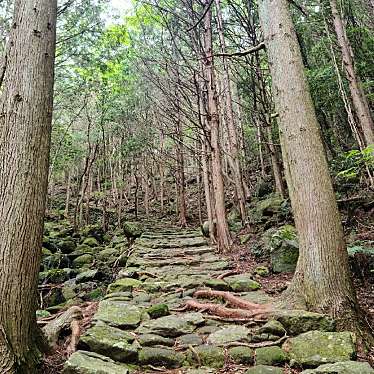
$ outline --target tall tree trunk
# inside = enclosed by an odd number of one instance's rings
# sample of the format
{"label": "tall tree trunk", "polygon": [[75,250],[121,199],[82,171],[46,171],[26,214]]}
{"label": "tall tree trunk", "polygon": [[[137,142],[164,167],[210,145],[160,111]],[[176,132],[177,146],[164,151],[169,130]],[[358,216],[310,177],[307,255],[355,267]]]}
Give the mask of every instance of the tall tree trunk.
{"label": "tall tree trunk", "polygon": [[0,100],[0,193],[0,362],[0,372],[6,374],[20,373],[27,374],[36,373],[35,364],[37,360],[36,335],[37,282],[41,256],[43,225],[47,188],[53,96],[56,14],[56,0],[18,0],[15,1],[13,27],[10,35],[7,66],[4,78]]}
{"label": "tall tree trunk", "polygon": [[[211,21],[212,17],[210,8],[205,16],[204,25],[204,34],[205,56],[204,60],[207,83],[207,92],[208,122],[211,130],[212,170],[212,178],[215,201],[215,206],[217,234],[217,244],[220,251],[227,251],[230,249],[232,242],[227,221],[225,205],[225,195],[222,171],[220,136],[220,121],[217,103],[217,95],[214,65]],[[209,5],[207,0],[206,5]]]}
{"label": "tall tree trunk", "polygon": [[333,18],[334,25],[338,43],[341,50],[344,68],[349,85],[353,106],[359,121],[365,140],[366,146],[374,145],[374,124],[370,112],[369,106],[364,92],[361,85],[360,79],[355,70],[353,51],[346,33],[346,29],[339,11],[336,0],[330,0],[330,4]]}
{"label": "tall tree trunk", "polygon": [[300,243],[300,255],[295,275],[287,292],[288,300],[308,309],[326,312],[341,319],[346,318],[347,325],[355,319],[356,296],[351,279],[347,252],[341,222],[333,189],[315,112],[305,74],[300,49],[292,21],[287,0],[262,0],[260,4],[260,18],[268,53],[275,102],[279,117],[280,136],[287,182]]}
{"label": "tall tree trunk", "polygon": [[[240,163],[240,155],[239,151],[237,129],[235,124],[234,115],[232,94],[231,81],[228,61],[226,57],[223,57],[223,87],[226,111],[228,134],[228,142],[230,150],[229,158],[231,159],[230,165],[233,170],[233,174],[235,185],[236,194],[238,201],[238,206],[242,221],[244,224],[247,215],[245,205],[246,198],[243,186],[242,169]],[[224,34],[223,21],[221,11],[220,0],[215,0],[216,4],[217,12],[218,29],[222,54],[226,53],[226,46]]]}

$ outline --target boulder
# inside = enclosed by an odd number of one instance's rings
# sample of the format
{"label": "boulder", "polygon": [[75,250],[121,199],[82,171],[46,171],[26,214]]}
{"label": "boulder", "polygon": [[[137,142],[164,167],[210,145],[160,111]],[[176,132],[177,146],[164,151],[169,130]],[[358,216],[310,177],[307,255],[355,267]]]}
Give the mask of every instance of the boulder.
{"label": "boulder", "polygon": [[87,330],[85,334],[80,337],[79,348],[81,348],[99,353],[103,355],[111,358],[116,361],[122,362],[133,363],[137,362],[138,356],[138,348],[133,343],[135,339],[133,335],[119,329],[107,325],[103,323],[99,323]]}
{"label": "boulder", "polygon": [[136,306],[128,304],[127,302],[108,299],[100,302],[98,310],[94,317],[95,320],[101,321],[106,323],[112,326],[122,328],[136,328],[141,322],[143,313],[141,309]]}
{"label": "boulder", "polygon": [[187,357],[187,361],[192,365],[200,365],[212,368],[218,369],[223,367],[225,362],[225,356],[223,348],[209,345],[202,345],[200,346],[194,347],[194,352],[189,351]]}
{"label": "boulder", "polygon": [[76,280],[76,282],[77,284],[95,280],[100,279],[102,275],[97,268],[92,270],[88,270],[81,273],[77,275]]}
{"label": "boulder", "polygon": [[340,362],[332,364],[326,364],[322,365],[315,369],[309,369],[302,372],[301,374],[374,374],[374,369],[366,362],[344,361],[346,362]]}
{"label": "boulder", "polygon": [[167,304],[157,304],[150,307],[146,310],[149,315],[152,319],[156,319],[162,317],[170,315],[170,312]]}
{"label": "boulder", "polygon": [[139,344],[144,347],[158,346],[158,345],[162,346],[166,346],[173,347],[175,342],[174,339],[166,338],[158,335],[152,334],[142,334],[144,335],[139,335],[137,341],[138,339]]}
{"label": "boulder", "polygon": [[108,286],[108,293],[125,292],[131,292],[133,289],[142,285],[142,282],[138,280],[130,278],[121,278],[116,281]]}
{"label": "boulder", "polygon": [[199,335],[195,334],[189,334],[181,336],[177,340],[177,345],[182,348],[187,348],[191,346],[198,346],[203,344],[203,340],[202,339]]}
{"label": "boulder", "polygon": [[269,320],[266,324],[261,327],[257,329],[257,333],[262,334],[262,333],[275,335],[277,336],[281,336],[285,335],[286,331],[286,330],[282,324],[278,321],[274,320]]}
{"label": "boulder", "polygon": [[309,331],[313,330],[324,331],[335,331],[336,323],[330,316],[322,314],[300,310],[285,310],[283,311],[278,311],[274,313],[273,318],[281,323],[290,335],[297,335]]}
{"label": "boulder", "polygon": [[94,259],[94,257],[90,254],[85,254],[78,257],[73,260],[73,266],[76,268],[88,267],[93,263]]}
{"label": "boulder", "polygon": [[230,290],[230,287],[224,280],[220,279],[207,279],[209,280],[205,280],[204,283],[205,286],[215,290],[228,291]]}
{"label": "boulder", "polygon": [[257,366],[258,365],[269,365],[271,366],[280,365],[284,364],[287,360],[287,356],[283,350],[280,347],[276,346],[271,346],[269,347],[264,347],[256,349],[255,358]]}
{"label": "boulder", "polygon": [[272,235],[270,243],[271,247],[270,252],[271,263],[273,271],[277,273],[286,272],[292,272],[295,270],[298,259],[299,253],[299,248],[296,231],[294,227],[290,225],[286,225],[281,227]]}
{"label": "boulder", "polygon": [[329,363],[333,363],[343,361],[348,361],[355,358],[356,354],[356,349],[352,333],[348,332],[331,332],[309,331],[298,336],[287,340],[282,347],[288,354],[292,364],[296,364],[308,367],[316,367],[322,364]]}
{"label": "boulder", "polygon": [[89,237],[85,239],[84,239],[82,243],[84,245],[86,245],[90,247],[94,247],[94,248],[99,246],[99,244],[96,238],[94,237]]}
{"label": "boulder", "polygon": [[72,355],[66,363],[62,372],[62,374],[129,374],[130,372],[128,366],[121,364],[115,362],[109,358],[96,353],[83,351],[77,351]]}
{"label": "boulder", "polygon": [[116,260],[120,255],[120,251],[114,248],[106,248],[98,253],[97,256],[98,260],[99,260],[103,262],[108,262]]}
{"label": "boulder", "polygon": [[70,269],[53,269],[39,273],[39,282],[42,283],[62,283],[69,279],[70,279],[71,274]]}
{"label": "boulder", "polygon": [[209,344],[221,346],[232,342],[249,342],[251,332],[247,327],[234,325],[227,327],[223,328],[210,334],[207,340]]}
{"label": "boulder", "polygon": [[65,239],[63,240],[62,240],[57,243],[57,247],[61,250],[62,253],[67,254],[71,253],[72,252],[76,249],[76,244],[74,240],[70,239]]}
{"label": "boulder", "polygon": [[259,365],[251,368],[246,371],[245,374],[283,374],[283,369],[277,367],[264,365]]}
{"label": "boulder", "polygon": [[236,292],[242,292],[253,291],[257,290],[261,288],[261,285],[257,282],[252,279],[250,274],[240,274],[238,275],[231,276],[225,278],[225,282],[229,285],[232,290]]}
{"label": "boulder", "polygon": [[137,330],[138,333],[151,333],[162,336],[167,337],[176,337],[187,334],[193,333],[197,327],[205,323],[205,319],[201,313],[187,313],[180,316],[172,315],[163,317],[153,320],[147,321],[140,326]]}
{"label": "boulder", "polygon": [[229,349],[229,354],[232,360],[237,364],[245,365],[249,365],[253,363],[254,352],[251,348],[242,346],[237,346],[239,347],[233,347]]}
{"label": "boulder", "polygon": [[181,353],[175,351],[171,349],[150,347],[143,347],[139,353],[139,364],[143,365],[162,366],[166,368],[176,368],[181,367],[185,359],[185,355]]}
{"label": "boulder", "polygon": [[259,202],[256,207],[256,212],[259,218],[260,217],[267,217],[275,215],[281,212],[282,203],[284,202],[283,198],[280,195],[276,194],[272,194],[267,198],[260,201]]}

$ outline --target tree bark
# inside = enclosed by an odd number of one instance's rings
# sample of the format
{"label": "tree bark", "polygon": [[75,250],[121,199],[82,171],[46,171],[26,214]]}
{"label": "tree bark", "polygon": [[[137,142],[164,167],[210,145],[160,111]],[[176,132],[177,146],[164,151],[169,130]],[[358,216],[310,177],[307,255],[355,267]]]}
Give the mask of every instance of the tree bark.
{"label": "tree bark", "polygon": [[224,185],[222,171],[220,136],[220,121],[217,102],[217,95],[214,65],[212,37],[212,27],[211,22],[212,16],[210,8],[206,14],[204,22],[204,34],[205,56],[204,62],[205,66],[205,71],[207,83],[207,93],[208,121],[210,129],[211,139],[212,178],[215,201],[216,224],[217,230],[216,240],[219,250],[226,251],[230,249],[232,242],[228,226],[226,214]]}
{"label": "tree bark", "polygon": [[357,305],[356,297],[351,279],[347,252],[341,222],[333,189],[315,112],[305,74],[300,49],[292,21],[287,0],[262,0],[260,4],[260,18],[267,48],[276,107],[279,114],[280,137],[287,181],[297,230],[299,235],[300,255],[295,275],[286,295],[286,299],[305,308],[326,312],[339,319],[347,318],[346,323],[356,316],[355,309]]}
{"label": "tree bark", "polygon": [[336,0],[330,0],[330,3],[337,40],[342,54],[343,64],[351,95],[352,103],[365,139],[366,146],[373,145],[374,143],[374,123],[370,113],[369,105],[361,85],[360,79],[355,70],[353,51],[346,33],[346,29],[339,11]]}
{"label": "tree bark", "polygon": [[36,372],[35,365],[38,357],[35,339],[36,334],[37,282],[41,256],[41,249],[48,175],[53,96],[56,19],[57,5],[55,0],[16,0],[14,8],[13,26],[10,36],[11,47],[0,99],[0,183],[0,349],[0,372],[5,374],[22,373],[29,374]]}

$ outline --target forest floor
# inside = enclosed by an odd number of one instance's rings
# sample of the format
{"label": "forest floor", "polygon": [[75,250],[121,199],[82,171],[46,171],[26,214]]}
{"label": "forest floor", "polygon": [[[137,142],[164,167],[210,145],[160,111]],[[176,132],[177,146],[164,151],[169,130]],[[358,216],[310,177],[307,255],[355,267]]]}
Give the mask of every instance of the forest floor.
{"label": "forest floor", "polygon": [[[185,307],[192,301],[236,309],[235,301],[223,300],[227,293],[250,303],[270,304],[284,291],[292,277],[292,273],[269,274],[269,263],[248,256],[247,245],[238,246],[231,256],[218,255],[199,231],[151,225],[126,253],[126,265],[122,267],[112,266],[112,283],[103,281],[105,291],[98,301],[90,301],[81,304],[84,316],[78,350],[68,361],[63,368],[68,341],[62,339],[60,347],[52,356],[46,357],[44,370],[46,374],[96,373],[98,369],[103,373],[175,373],[203,374],[218,373],[300,373],[303,367],[316,367],[327,362],[346,361],[357,357],[350,335],[328,332],[334,330],[331,322],[326,316],[300,311],[274,313],[270,318],[253,317],[243,318],[218,316],[207,308],[193,309]],[[370,320],[373,315],[373,285],[357,279],[360,301]],[[372,373],[368,367],[354,361],[351,373]],[[198,290],[209,290],[218,291],[218,297],[196,296]],[[99,248],[89,253],[99,259],[107,249]],[[324,339],[331,339],[337,344],[330,349],[324,349]],[[336,354],[337,345],[344,346],[343,353]],[[299,350],[305,343],[308,349]],[[319,362],[315,360],[316,354],[321,357]]]}

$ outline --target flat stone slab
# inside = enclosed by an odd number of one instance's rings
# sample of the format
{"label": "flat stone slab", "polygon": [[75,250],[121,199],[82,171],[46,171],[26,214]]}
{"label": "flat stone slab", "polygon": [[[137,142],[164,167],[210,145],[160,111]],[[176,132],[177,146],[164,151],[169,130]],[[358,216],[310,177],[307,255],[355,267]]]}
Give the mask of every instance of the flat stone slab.
{"label": "flat stone slab", "polygon": [[250,336],[251,332],[247,327],[234,325],[232,326],[226,327],[210,334],[207,340],[208,344],[219,345],[224,345],[228,343],[235,342],[245,342],[250,340]]}
{"label": "flat stone slab", "polygon": [[62,372],[64,374],[130,374],[129,368],[125,365],[117,363],[109,358],[92,352],[81,351],[77,351],[72,355],[66,363]]}
{"label": "flat stone slab", "polygon": [[347,362],[340,362],[332,364],[328,364],[322,365],[315,369],[309,369],[302,372],[301,374],[374,374],[374,369],[366,362],[345,361]]}
{"label": "flat stone slab", "polygon": [[329,363],[334,363],[342,361],[349,361],[356,357],[356,349],[353,336],[350,332],[331,332],[309,331],[293,338],[289,339],[284,343],[283,348],[288,354],[291,364],[296,364],[308,367],[316,367],[322,364]]}
{"label": "flat stone slab", "polygon": [[135,328],[141,323],[143,311],[139,307],[132,305],[125,301],[107,299],[109,300],[100,301],[98,311],[95,315],[93,319],[104,322],[112,326],[127,329],[131,328]]}
{"label": "flat stone slab", "polygon": [[136,331],[138,333],[150,333],[158,335],[165,337],[177,337],[183,335],[189,334],[194,332],[197,327],[205,323],[205,319],[201,313],[187,313],[182,315],[172,315],[148,321],[142,324]]}

